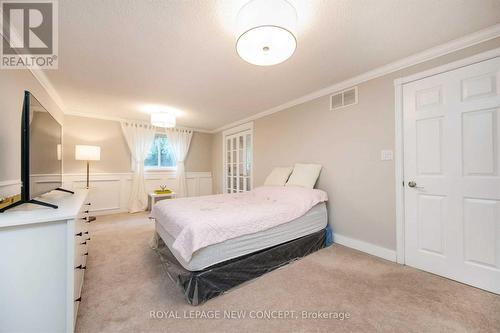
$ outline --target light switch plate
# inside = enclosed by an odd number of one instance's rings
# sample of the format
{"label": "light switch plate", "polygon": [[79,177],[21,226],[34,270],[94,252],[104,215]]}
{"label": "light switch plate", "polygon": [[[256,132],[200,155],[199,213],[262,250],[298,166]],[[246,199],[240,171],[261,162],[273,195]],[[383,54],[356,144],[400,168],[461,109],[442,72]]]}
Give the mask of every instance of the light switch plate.
{"label": "light switch plate", "polygon": [[391,150],[382,150],[381,153],[381,160],[384,161],[389,161],[393,160],[393,151]]}

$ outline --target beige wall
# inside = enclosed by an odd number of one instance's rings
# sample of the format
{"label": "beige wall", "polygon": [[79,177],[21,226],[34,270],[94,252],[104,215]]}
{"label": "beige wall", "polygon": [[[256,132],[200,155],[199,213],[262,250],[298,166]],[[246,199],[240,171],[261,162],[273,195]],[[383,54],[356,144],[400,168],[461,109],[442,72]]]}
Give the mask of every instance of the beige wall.
{"label": "beige wall", "polygon": [[[81,161],[75,161],[74,156],[74,146],[78,144],[98,145],[101,146],[101,160],[97,162],[92,162],[92,172],[101,173],[126,173],[131,171],[130,153],[125,140],[123,136],[119,122],[110,120],[105,120],[74,116],[64,116],[64,173],[81,173],[85,172],[85,163]],[[186,171],[211,171],[212,145],[212,134],[194,132],[191,144],[185,163],[186,165]]]}
{"label": "beige wall", "polygon": [[185,163],[185,167],[187,171],[196,172],[211,172],[212,168],[212,139],[213,135],[208,133],[194,132],[191,142],[190,147]]}
{"label": "beige wall", "polygon": [[91,163],[91,172],[102,173],[123,173],[130,172],[131,168],[130,154],[121,130],[120,123],[115,121],[73,116],[65,116],[63,135],[63,152],[64,173],[81,173],[85,172],[85,162],[75,160],[75,145],[96,145],[101,147],[101,161]]}
{"label": "beige wall", "polygon": [[222,136],[222,132],[213,134],[212,149],[212,164],[211,171],[212,169],[213,188],[213,192],[218,194],[222,193]]}
{"label": "beige wall", "polygon": [[[418,65],[359,85],[359,103],[354,106],[335,111],[329,111],[328,95],[317,99],[259,119],[254,122],[254,185],[261,185],[273,167],[292,165],[297,162],[308,162],[319,163],[324,166],[317,186],[329,193],[329,218],[335,233],[390,249],[396,249],[394,161],[380,161],[380,151],[386,149],[394,150],[394,79],[434,67],[490,49],[500,47],[500,38]],[[220,132],[214,139],[212,166],[215,177],[216,190],[220,192],[222,170],[221,155],[221,137]]]}
{"label": "beige wall", "polygon": [[[7,181],[20,180],[20,159],[21,149],[20,145],[21,133],[21,119],[24,91],[29,90],[51,114],[61,123],[63,122],[63,115],[62,111],[47,93],[34,76],[27,70],[0,70],[0,165],[0,182]],[[0,187],[0,197],[2,195]]]}

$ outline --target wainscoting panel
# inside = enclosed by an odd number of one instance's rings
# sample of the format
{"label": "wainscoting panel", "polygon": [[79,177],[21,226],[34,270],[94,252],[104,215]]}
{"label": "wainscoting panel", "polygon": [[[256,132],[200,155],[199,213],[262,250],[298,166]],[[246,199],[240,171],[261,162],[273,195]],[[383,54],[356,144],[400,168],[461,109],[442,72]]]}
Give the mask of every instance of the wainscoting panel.
{"label": "wainscoting panel", "polygon": [[[92,204],[90,210],[95,215],[102,215],[127,212],[127,209],[132,181],[132,173],[96,173],[90,175],[90,191],[89,198]],[[208,195],[212,194],[212,176],[211,172],[187,172],[186,176],[188,188],[188,196]],[[176,185],[175,172],[165,171],[160,172],[148,172],[145,177],[145,183],[147,192],[151,192],[155,189],[158,189],[160,185],[165,185],[172,190],[176,191]],[[86,186],[86,174],[64,174],[63,179],[63,187],[71,190],[81,188]],[[43,181],[44,175],[39,175],[39,181]]]}
{"label": "wainscoting panel", "polygon": [[12,180],[0,181],[0,199],[3,198],[9,197],[21,193],[21,180],[17,179],[18,180]]}
{"label": "wainscoting panel", "polygon": [[209,195],[213,194],[212,180],[211,176],[210,178],[199,178],[199,183],[198,181],[199,187],[198,191],[199,195]]}
{"label": "wainscoting panel", "polygon": [[[89,201],[91,201],[91,210],[94,215],[102,215],[126,212],[129,199],[132,180],[132,173],[96,173],[90,175],[90,186]],[[211,172],[187,172],[186,177],[188,192],[188,196],[193,196],[208,195],[212,194],[212,176]],[[161,172],[148,172],[145,177],[146,191],[151,192],[164,184],[171,189],[176,190],[176,183],[175,172],[171,171],[163,171]],[[63,174],[63,188],[70,190],[82,188],[86,187],[86,174]],[[54,186],[54,175],[33,175],[30,181],[30,185],[33,192],[38,191],[42,191],[46,188]],[[20,193],[21,180],[0,181],[0,197],[6,197]]]}
{"label": "wainscoting panel", "polygon": [[[92,181],[91,188],[88,198],[91,205],[90,209],[93,213],[97,214],[101,212],[117,211],[121,209],[121,190],[122,188],[120,179],[97,179]],[[86,180],[77,180],[73,182],[72,189],[85,188],[86,186]]]}
{"label": "wainscoting panel", "polygon": [[30,178],[30,196],[36,196],[41,193],[44,193],[52,189],[60,186],[61,174],[55,174],[51,175],[32,175]]}

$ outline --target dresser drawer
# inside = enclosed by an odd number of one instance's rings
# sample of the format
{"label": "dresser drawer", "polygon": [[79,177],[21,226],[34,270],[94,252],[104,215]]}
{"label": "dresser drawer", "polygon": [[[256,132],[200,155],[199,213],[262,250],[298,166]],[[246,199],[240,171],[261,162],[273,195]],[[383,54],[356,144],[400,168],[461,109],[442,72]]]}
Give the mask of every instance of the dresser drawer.
{"label": "dresser drawer", "polygon": [[82,242],[91,240],[90,239],[90,233],[88,229],[89,228],[83,228],[85,229],[81,230],[75,234],[75,237],[79,237],[81,238],[80,241]]}
{"label": "dresser drawer", "polygon": [[90,201],[89,203],[88,201],[84,203],[81,207],[79,211],[79,213],[85,213],[83,212],[89,213],[89,212],[91,208],[92,207]]}
{"label": "dresser drawer", "polygon": [[88,255],[82,255],[82,265],[86,267],[87,265],[87,261]]}
{"label": "dresser drawer", "polygon": [[75,256],[74,265],[75,270],[81,270],[82,267],[84,267],[83,262],[83,256],[81,255],[77,256]]}
{"label": "dresser drawer", "polygon": [[79,307],[81,303],[81,292],[83,285],[88,253],[88,246],[90,238],[89,225],[90,227],[90,220],[89,222],[91,203],[87,202],[82,205],[80,210],[75,219],[75,228],[74,251],[75,255],[74,266],[74,301],[73,305],[74,317],[74,325],[76,325],[77,315]]}
{"label": "dresser drawer", "polygon": [[75,233],[84,232],[89,230],[89,226],[90,222],[88,220],[89,217],[84,215],[79,215],[75,220]]}
{"label": "dresser drawer", "polygon": [[81,301],[81,297],[80,300],[74,301],[73,312],[74,310],[74,319],[73,328],[75,328],[76,327],[77,315],[79,307]]}
{"label": "dresser drawer", "polygon": [[83,256],[87,253],[88,253],[88,240],[86,240],[86,238],[82,236],[75,236],[75,248],[74,252],[75,256],[75,260],[76,262],[77,258]]}
{"label": "dresser drawer", "polygon": [[[84,245],[76,244],[75,247],[74,270],[74,299],[76,300],[80,295],[80,291],[82,286],[84,273],[86,269],[86,257],[83,252],[85,249]],[[80,237],[74,237],[78,241]]]}
{"label": "dresser drawer", "polygon": [[85,270],[76,268],[75,270],[74,279],[74,299],[76,300],[81,297],[81,292],[84,276],[84,274]]}

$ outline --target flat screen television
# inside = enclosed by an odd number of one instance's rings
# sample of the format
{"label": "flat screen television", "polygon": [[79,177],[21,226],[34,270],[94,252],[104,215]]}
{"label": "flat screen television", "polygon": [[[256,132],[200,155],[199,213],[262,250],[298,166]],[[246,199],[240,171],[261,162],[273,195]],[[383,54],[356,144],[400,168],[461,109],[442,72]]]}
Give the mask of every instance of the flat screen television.
{"label": "flat screen television", "polygon": [[22,120],[22,184],[22,199],[29,201],[45,193],[62,187],[62,127],[58,122],[41,104],[30,92],[25,92]]}
{"label": "flat screen television", "polygon": [[10,206],[0,210],[0,212],[23,203],[33,203],[54,208],[58,206],[43,201],[43,199],[36,199],[41,195],[54,190],[60,190],[73,193],[62,189],[62,126],[42,105],[30,92],[25,91],[22,111],[21,130],[21,199]]}

